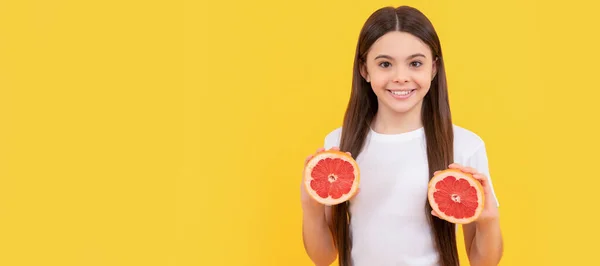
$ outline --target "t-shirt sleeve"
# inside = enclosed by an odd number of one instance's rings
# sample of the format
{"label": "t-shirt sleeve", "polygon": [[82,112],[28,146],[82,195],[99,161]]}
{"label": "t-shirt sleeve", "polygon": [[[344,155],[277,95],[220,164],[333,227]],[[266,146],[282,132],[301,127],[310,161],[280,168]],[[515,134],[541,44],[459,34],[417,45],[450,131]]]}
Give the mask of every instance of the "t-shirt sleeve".
{"label": "t-shirt sleeve", "polygon": [[324,145],[323,147],[327,150],[331,149],[333,147],[338,147],[339,149],[339,145],[341,136],[341,128],[338,128],[334,130],[327,134],[324,140]]}
{"label": "t-shirt sleeve", "polygon": [[497,205],[499,207],[499,202],[493,187],[492,180],[490,173],[486,148],[484,143],[481,143],[475,151],[467,160],[465,165],[473,168],[488,178],[488,183],[490,186],[492,192],[492,196],[496,199]]}

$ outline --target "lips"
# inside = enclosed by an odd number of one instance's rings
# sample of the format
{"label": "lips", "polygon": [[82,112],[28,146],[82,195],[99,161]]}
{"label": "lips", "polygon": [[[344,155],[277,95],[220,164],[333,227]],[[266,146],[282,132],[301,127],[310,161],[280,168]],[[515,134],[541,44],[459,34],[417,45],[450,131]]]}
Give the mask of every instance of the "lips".
{"label": "lips", "polygon": [[396,99],[404,99],[408,98],[412,95],[413,95],[416,90],[417,89],[409,89],[405,90],[387,90],[390,95]]}
{"label": "lips", "polygon": [[416,89],[411,89],[407,90],[389,90],[392,94],[401,96],[410,94],[410,93],[414,91]]}

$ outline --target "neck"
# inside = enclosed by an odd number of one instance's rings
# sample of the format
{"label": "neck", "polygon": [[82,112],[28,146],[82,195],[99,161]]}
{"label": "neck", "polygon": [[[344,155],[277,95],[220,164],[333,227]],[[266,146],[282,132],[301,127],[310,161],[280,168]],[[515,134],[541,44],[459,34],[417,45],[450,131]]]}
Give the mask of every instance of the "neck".
{"label": "neck", "polygon": [[423,127],[421,116],[421,103],[412,109],[405,113],[398,113],[386,108],[379,108],[376,114],[373,122],[371,126],[374,131],[379,133],[386,134],[398,134],[412,131]]}

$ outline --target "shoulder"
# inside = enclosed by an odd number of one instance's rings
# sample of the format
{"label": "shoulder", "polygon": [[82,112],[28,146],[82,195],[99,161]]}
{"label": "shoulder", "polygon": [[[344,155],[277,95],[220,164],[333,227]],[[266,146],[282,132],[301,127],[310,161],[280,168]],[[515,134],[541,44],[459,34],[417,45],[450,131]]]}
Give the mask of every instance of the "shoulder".
{"label": "shoulder", "polygon": [[325,149],[329,149],[332,147],[339,147],[340,139],[341,139],[342,127],[338,127],[326,134],[324,141],[324,147]]}
{"label": "shoulder", "polygon": [[457,125],[453,125],[454,137],[454,144],[455,156],[461,158],[469,157],[476,153],[476,152],[480,150],[485,149],[485,143],[483,139],[479,135],[472,131],[463,127]]}

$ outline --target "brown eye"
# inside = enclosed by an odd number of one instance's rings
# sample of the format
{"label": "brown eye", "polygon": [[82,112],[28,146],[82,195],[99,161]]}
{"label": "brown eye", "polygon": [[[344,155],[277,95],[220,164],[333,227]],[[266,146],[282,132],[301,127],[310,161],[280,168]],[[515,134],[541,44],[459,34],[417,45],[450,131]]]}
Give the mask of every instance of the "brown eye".
{"label": "brown eye", "polygon": [[378,65],[385,68],[386,68],[392,65],[388,62],[383,62]]}
{"label": "brown eye", "polygon": [[419,61],[414,61],[409,64],[413,67],[418,67],[422,65],[423,64]]}

